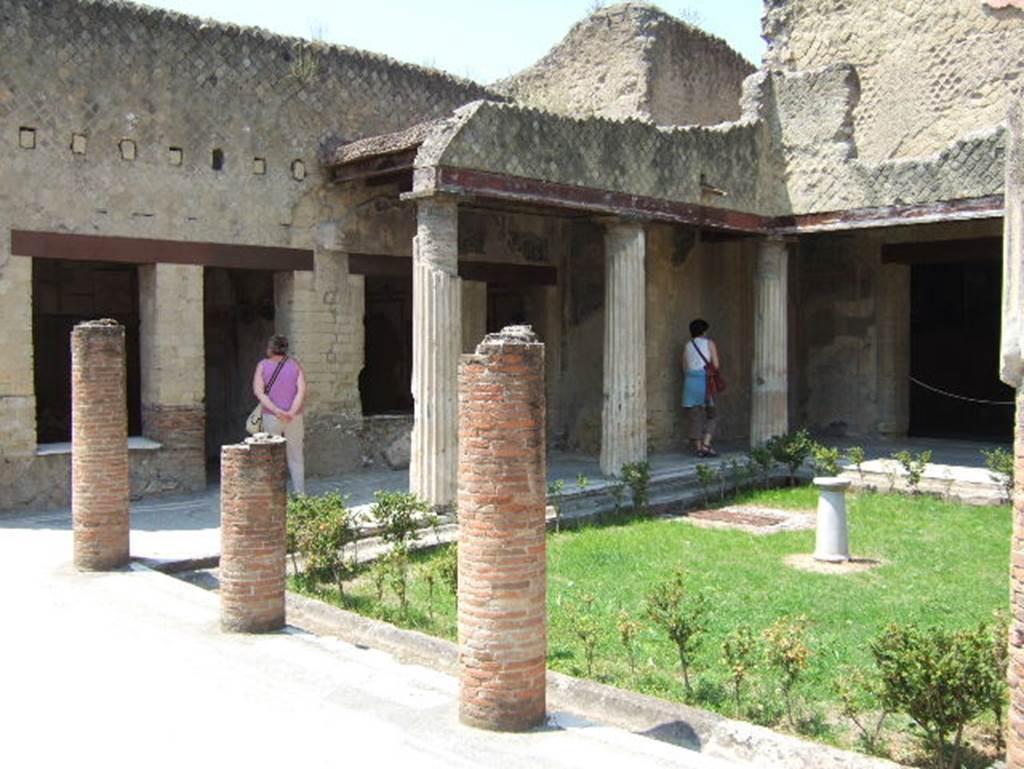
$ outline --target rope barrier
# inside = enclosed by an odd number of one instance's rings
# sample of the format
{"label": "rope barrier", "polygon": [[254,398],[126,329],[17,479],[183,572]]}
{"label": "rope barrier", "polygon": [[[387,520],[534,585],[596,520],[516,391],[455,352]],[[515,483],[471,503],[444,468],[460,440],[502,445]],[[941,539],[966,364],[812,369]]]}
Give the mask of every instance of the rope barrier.
{"label": "rope barrier", "polygon": [[975,404],[1001,406],[1015,406],[1015,401],[999,401],[973,398],[952,393],[927,384],[913,377],[909,377],[911,382],[927,390],[949,398]]}

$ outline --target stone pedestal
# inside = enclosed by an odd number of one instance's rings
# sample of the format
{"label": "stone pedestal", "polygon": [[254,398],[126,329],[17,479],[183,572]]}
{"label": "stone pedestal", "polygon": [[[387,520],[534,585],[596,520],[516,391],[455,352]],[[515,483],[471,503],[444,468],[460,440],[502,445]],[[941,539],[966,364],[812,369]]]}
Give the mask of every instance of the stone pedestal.
{"label": "stone pedestal", "polygon": [[458,451],[458,416],[457,401],[458,357],[461,351],[461,282],[458,276],[457,251],[457,205],[452,200],[429,198],[418,201],[418,225],[414,248],[413,299],[413,363],[412,386],[414,409],[410,471],[410,491],[436,507],[448,507],[455,503]]}
{"label": "stone pedestal", "polygon": [[607,225],[605,240],[605,318],[603,378],[602,436],[600,466],[604,475],[619,475],[623,464],[647,460],[646,314],[645,246],[645,231],[641,224],[616,222]]}
{"label": "stone pedestal", "polygon": [[814,556],[815,560],[830,562],[841,562],[850,560],[845,498],[845,493],[851,484],[849,480],[832,477],[814,478],[813,483],[820,491],[817,509],[816,544]]}
{"label": "stone pedestal", "polygon": [[221,547],[220,572],[221,626],[223,630],[233,632],[264,632],[279,629],[285,625],[286,546],[286,441],[282,438],[261,433],[249,438],[243,444],[223,446],[221,456]]}
{"label": "stone pedestal", "polygon": [[460,719],[471,726],[504,731],[523,731],[541,724],[545,718],[547,637],[545,516],[546,494],[544,347],[528,327],[510,327],[486,337],[474,355],[464,356],[459,371],[460,412],[459,417],[460,461],[458,483],[459,533],[458,627],[460,682]]}
{"label": "stone pedestal", "polygon": [[112,319],[79,323],[71,333],[72,385],[72,507],[74,550],[74,565],[81,571],[96,571],[112,569],[128,564],[129,556],[129,500],[130,486],[127,441],[127,419],[124,327]]}
{"label": "stone pedestal", "polygon": [[788,432],[788,322],[788,255],[786,243],[780,239],[767,239],[760,243],[755,281],[755,321],[754,358],[752,372],[752,391],[751,446],[760,446],[773,437]]}

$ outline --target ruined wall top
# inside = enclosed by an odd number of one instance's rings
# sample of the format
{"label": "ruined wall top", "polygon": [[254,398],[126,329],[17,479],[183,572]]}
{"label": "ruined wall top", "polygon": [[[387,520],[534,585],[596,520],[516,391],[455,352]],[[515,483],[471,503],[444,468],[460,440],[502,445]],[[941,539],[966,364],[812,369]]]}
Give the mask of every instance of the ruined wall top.
{"label": "ruined wall top", "polygon": [[853,128],[858,156],[868,162],[925,155],[943,150],[952,140],[1003,122],[1011,95],[1020,93],[1024,73],[1024,3],[995,0],[945,0],[938,2],[903,0],[765,0],[764,34],[770,45],[764,61],[769,68],[803,72],[837,64],[853,64],[859,79],[859,98],[853,112]]}
{"label": "ruined wall top", "polygon": [[644,3],[624,3],[601,9],[576,24],[562,41],[536,64],[494,86],[522,104],[577,117],[640,118],[662,125],[711,124],[738,119],[741,82],[755,68],[723,41]]}

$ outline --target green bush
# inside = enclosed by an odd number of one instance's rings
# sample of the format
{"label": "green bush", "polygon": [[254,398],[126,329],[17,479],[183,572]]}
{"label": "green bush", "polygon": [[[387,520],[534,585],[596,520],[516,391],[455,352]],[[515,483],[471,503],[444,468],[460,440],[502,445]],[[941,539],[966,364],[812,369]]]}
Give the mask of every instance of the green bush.
{"label": "green bush", "polygon": [[631,492],[634,509],[638,512],[642,513],[646,511],[648,503],[648,489],[651,476],[651,467],[647,460],[624,464],[621,469],[621,476]]}
{"label": "green bush", "polygon": [[655,586],[646,596],[648,617],[665,632],[677,648],[685,689],[688,695],[692,694],[689,672],[700,644],[702,634],[706,631],[709,608],[709,601],[703,594],[688,591],[685,585],[685,573],[679,568],[672,578]]}
{"label": "green bush", "polygon": [[555,515],[555,529],[556,533],[560,531],[562,507],[561,508],[565,482],[562,478],[548,484],[548,496]]}
{"label": "green bush", "polygon": [[721,477],[721,473],[718,469],[702,463],[697,463],[696,470],[698,482],[701,488],[705,506],[710,506],[711,502],[711,488],[718,483]]}
{"label": "green bush", "polygon": [[819,476],[835,477],[840,474],[840,462],[843,455],[839,449],[834,447],[828,447],[822,444],[815,442],[812,448],[812,460],[815,471]]}
{"label": "green bush", "polygon": [[887,709],[906,714],[923,730],[926,743],[939,769],[959,769],[965,726],[991,707],[1002,676],[993,647],[991,629],[985,624],[973,629],[951,630],[940,628],[920,629],[916,626],[894,623],[885,629],[870,647],[881,678],[883,704]]}
{"label": "green bush", "polygon": [[1015,458],[1012,452],[1000,447],[990,451],[984,450],[980,451],[984,457],[992,480],[1001,485],[1007,503],[1012,503],[1015,483],[1014,473],[1015,469]]}
{"label": "green bush", "polygon": [[643,628],[642,622],[632,617],[628,611],[621,610],[618,617],[617,625],[620,641],[626,653],[631,675],[636,679],[636,640]]}
{"label": "green bush", "polygon": [[796,473],[804,464],[810,455],[815,444],[806,430],[802,429],[794,433],[790,433],[772,438],[766,444],[774,461],[787,467],[789,474],[790,487],[796,484]]}
{"label": "green bush", "polygon": [[457,596],[458,590],[458,547],[457,543],[453,543],[439,550],[440,554],[435,564],[440,582],[448,588],[452,594]]}
{"label": "green bush", "polygon": [[867,753],[876,755],[880,753],[880,739],[886,720],[890,714],[883,702],[883,689],[880,679],[864,669],[850,669],[841,671],[835,682],[835,689],[839,701],[841,713],[851,721],[858,733],[859,742]]}
{"label": "green bush", "polygon": [[751,449],[748,453],[748,465],[756,469],[757,474],[761,480],[762,488],[768,488],[770,475],[776,464],[771,448],[766,445]]}
{"label": "green bush", "polygon": [[596,597],[589,593],[581,593],[574,601],[566,606],[565,611],[574,635],[580,640],[583,646],[586,665],[587,676],[591,677],[593,673],[596,649],[600,635],[600,628],[599,613],[595,610]]}
{"label": "green bush", "polygon": [[438,521],[428,503],[407,492],[376,491],[371,513],[381,530],[380,537],[390,548],[375,567],[374,582],[379,602],[383,597],[383,584],[389,586],[398,600],[401,611],[406,614],[408,606],[409,551],[419,528],[427,526],[437,527]]}
{"label": "green bush", "polygon": [[846,454],[848,458],[855,466],[861,479],[863,480],[863,471],[862,466],[866,460],[866,452],[862,447],[858,446],[848,448]]}
{"label": "green bush", "polygon": [[783,616],[764,631],[763,636],[767,664],[778,672],[780,685],[785,701],[787,719],[791,728],[796,730],[797,726],[793,711],[793,691],[807,666],[810,653],[805,641],[807,621],[804,617],[792,618]]}
{"label": "green bush", "polygon": [[902,469],[911,493],[915,495],[919,492],[919,486],[927,466],[931,461],[933,453],[929,450],[914,454],[907,450],[903,450],[890,455],[899,464]]}
{"label": "green bush", "polygon": [[[287,548],[292,554],[296,577],[306,582],[311,588],[328,581],[333,581],[343,597],[344,581],[354,575],[356,567],[356,558],[346,558],[346,546],[356,541],[358,530],[358,520],[345,506],[345,498],[335,491],[321,496],[297,495],[289,499],[286,524]],[[302,558],[304,565],[300,573],[296,554]]]}
{"label": "green bush", "polygon": [[728,669],[730,681],[732,685],[736,710],[736,714],[740,715],[742,711],[742,685],[752,672],[756,660],[757,640],[749,625],[741,625],[724,640],[722,647],[722,660]]}

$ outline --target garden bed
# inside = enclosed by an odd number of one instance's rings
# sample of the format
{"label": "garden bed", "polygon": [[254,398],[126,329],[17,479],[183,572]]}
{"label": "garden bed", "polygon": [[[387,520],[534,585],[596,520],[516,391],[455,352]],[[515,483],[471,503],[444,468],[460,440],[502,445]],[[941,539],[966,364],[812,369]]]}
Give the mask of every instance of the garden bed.
{"label": "garden bed", "polygon": [[[915,623],[928,628],[964,628],[992,620],[993,611],[1006,608],[1011,518],[1007,507],[966,507],[930,498],[865,494],[849,497],[850,541],[855,556],[881,562],[868,572],[838,575],[803,572],[786,566],[786,558],[814,550],[814,530],[776,532],[769,536],[684,525],[671,518],[639,518],[552,534],[548,541],[549,579],[549,668],[789,731],[778,672],[769,666],[760,652],[752,659],[738,707],[723,657],[723,642],[741,626],[748,626],[760,645],[763,632],[781,617],[806,618],[803,640],[810,654],[793,690],[794,724],[800,734],[845,747],[857,747],[857,734],[843,714],[835,683],[850,679],[850,670],[871,668],[871,642],[892,622]],[[346,582],[344,600],[327,584],[311,593],[357,612],[452,640],[456,637],[455,597],[436,567],[446,552],[413,554],[408,587],[408,607],[403,610],[385,582],[382,601],[368,569]],[[681,567],[686,589],[707,595],[709,609],[690,672],[692,688],[687,694],[679,674],[679,658],[674,644],[646,617],[647,598],[654,586],[670,578]],[[903,763],[922,763],[925,759],[905,717],[893,716],[883,732],[880,751]],[[817,498],[812,488],[749,493],[731,504],[812,512]],[[994,720],[981,718],[970,734],[969,766],[983,766],[994,751]],[[593,663],[588,665],[585,640],[579,635],[581,615],[593,629]],[[631,644],[635,673],[620,635],[625,619],[636,623]]]}

